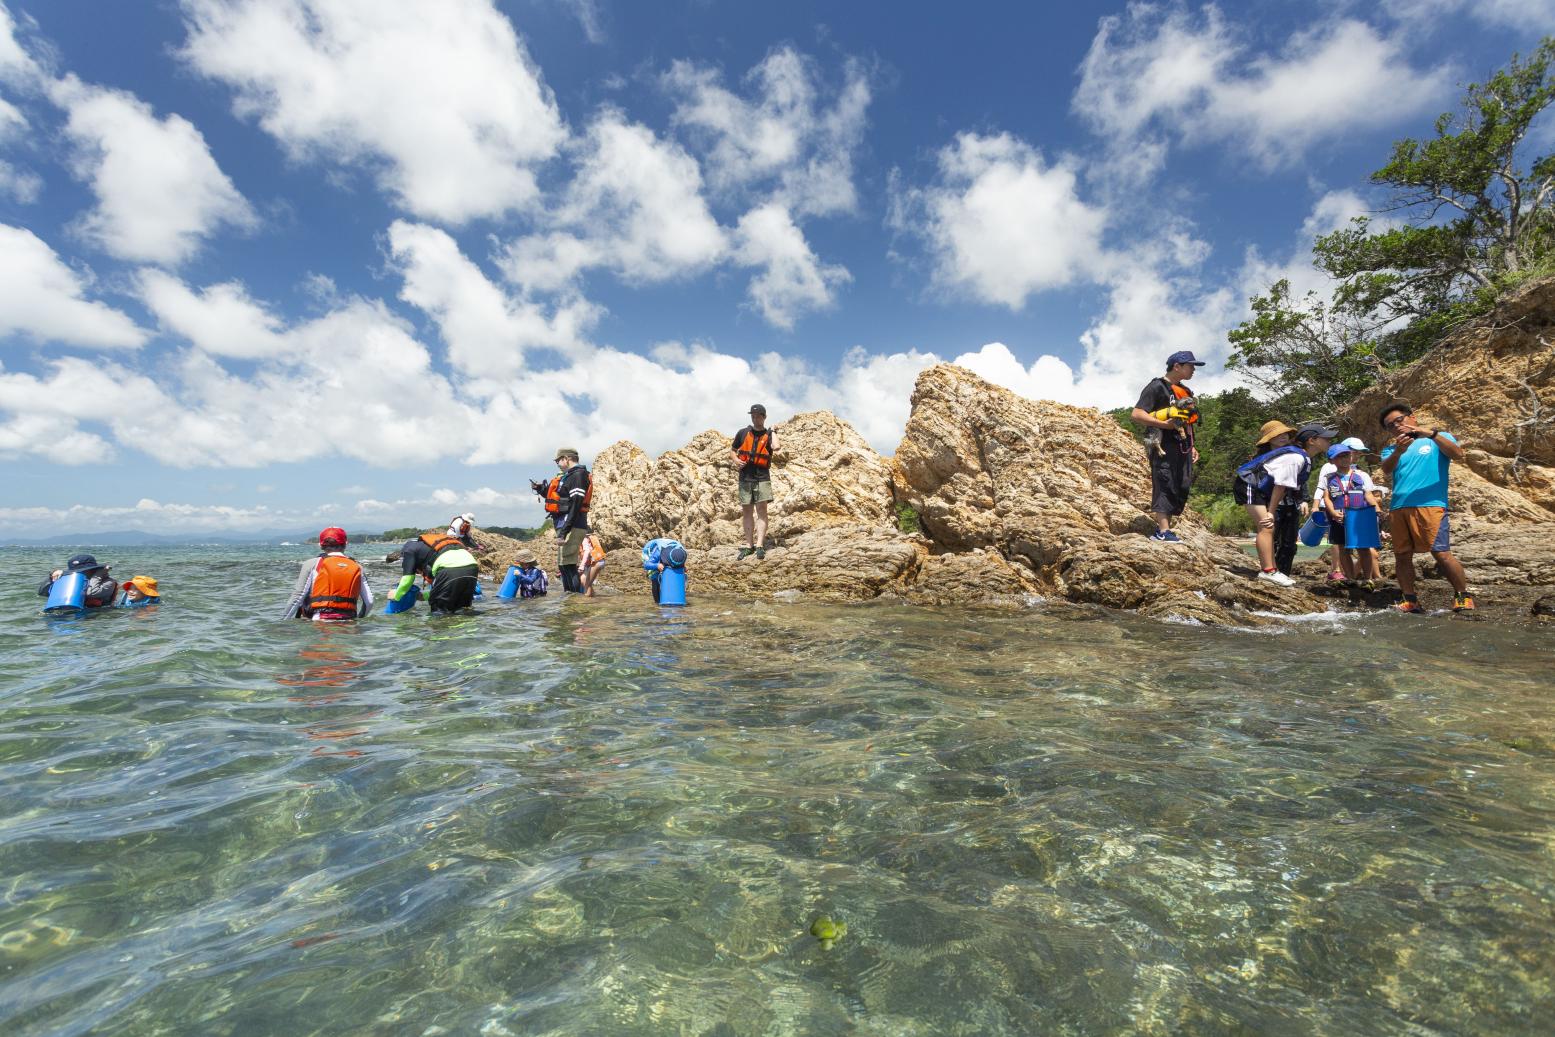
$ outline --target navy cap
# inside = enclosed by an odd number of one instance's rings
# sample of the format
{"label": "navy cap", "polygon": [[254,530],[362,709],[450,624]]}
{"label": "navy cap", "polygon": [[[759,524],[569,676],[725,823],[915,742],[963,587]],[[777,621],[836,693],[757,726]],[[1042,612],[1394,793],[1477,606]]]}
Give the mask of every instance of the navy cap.
{"label": "navy cap", "polygon": [[1166,365],[1168,369],[1177,364],[1186,363],[1195,366],[1206,366],[1206,362],[1198,361],[1192,352],[1184,350],[1173,353],[1166,361]]}
{"label": "navy cap", "polygon": [[91,572],[103,568],[91,554],[80,554],[70,558],[66,563],[66,572]]}
{"label": "navy cap", "polygon": [[1310,422],[1304,424],[1297,430],[1296,437],[1297,442],[1316,437],[1326,438],[1331,440],[1337,439],[1339,434],[1337,430],[1318,422]]}

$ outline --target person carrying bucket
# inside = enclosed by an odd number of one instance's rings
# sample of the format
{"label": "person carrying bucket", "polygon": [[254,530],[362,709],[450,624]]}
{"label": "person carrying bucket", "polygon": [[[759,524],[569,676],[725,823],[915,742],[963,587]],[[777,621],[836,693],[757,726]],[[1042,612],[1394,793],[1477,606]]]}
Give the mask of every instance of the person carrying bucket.
{"label": "person carrying bucket", "polygon": [[[1322,496],[1323,506],[1329,517],[1329,538],[1351,578],[1365,581],[1366,589],[1374,589],[1381,576],[1379,555],[1380,537],[1377,515],[1382,496],[1368,474],[1352,466],[1356,455],[1348,441],[1329,447],[1328,457],[1336,469],[1329,475]],[[1359,557],[1353,560],[1349,556],[1353,550]]]}
{"label": "person carrying bucket", "polygon": [[686,604],[686,585],[685,568],[687,553],[683,545],[673,538],[657,538],[646,543],[642,550],[642,565],[649,578],[651,593],[656,604],[681,606]]}
{"label": "person carrying bucket", "polygon": [[48,599],[45,611],[78,611],[112,606],[118,592],[118,583],[109,576],[109,566],[99,564],[92,554],[78,554],[69,559],[63,569],[55,569],[39,587],[38,594]]}
{"label": "person carrying bucket", "polygon": [[286,617],[325,622],[349,621],[367,616],[373,610],[374,600],[360,563],[344,554],[348,534],[340,527],[328,527],[319,534],[320,555],[314,560],[302,562]]}
{"label": "person carrying bucket", "polygon": [[514,564],[510,566],[507,575],[499,589],[498,597],[505,599],[519,598],[526,599],[546,595],[548,591],[548,578],[546,572],[539,567],[537,558],[533,552],[527,549],[520,549],[515,556]]}
{"label": "person carrying bucket", "polygon": [[400,604],[415,585],[417,574],[431,582],[427,597],[431,614],[450,614],[471,607],[478,588],[479,564],[473,553],[473,514],[465,513],[453,517],[445,533],[426,533],[406,541],[401,550],[402,579],[390,595],[390,601],[395,603],[395,612],[409,608]]}

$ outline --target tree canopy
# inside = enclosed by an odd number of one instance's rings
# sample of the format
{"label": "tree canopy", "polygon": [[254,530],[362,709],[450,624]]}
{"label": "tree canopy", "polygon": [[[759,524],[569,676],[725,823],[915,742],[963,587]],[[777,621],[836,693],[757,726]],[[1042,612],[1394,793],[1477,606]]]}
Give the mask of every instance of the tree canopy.
{"label": "tree canopy", "polygon": [[1233,352],[1227,366],[1243,368],[1293,412],[1330,415],[1387,367],[1409,362],[1423,354],[1442,332],[1489,309],[1500,294],[1531,276],[1551,271],[1555,238],[1555,154],[1529,155],[1530,129],[1555,98],[1555,41],[1547,37],[1527,59],[1517,56],[1485,83],[1468,85],[1459,112],[1440,115],[1431,138],[1397,140],[1389,161],[1370,176],[1372,183],[1393,191],[1387,208],[1315,240],[1314,264],[1335,282],[1328,300],[1314,292],[1293,300],[1289,283],[1282,280],[1251,301],[1254,316],[1228,333]]}

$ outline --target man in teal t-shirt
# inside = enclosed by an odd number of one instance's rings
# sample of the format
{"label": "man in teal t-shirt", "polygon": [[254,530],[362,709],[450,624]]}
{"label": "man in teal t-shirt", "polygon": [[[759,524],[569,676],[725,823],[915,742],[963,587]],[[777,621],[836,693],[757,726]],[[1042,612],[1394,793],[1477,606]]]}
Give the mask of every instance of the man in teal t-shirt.
{"label": "man in teal t-shirt", "polygon": [[1419,429],[1409,403],[1398,399],[1386,405],[1379,414],[1379,423],[1394,437],[1391,445],[1381,450],[1382,472],[1391,478],[1390,524],[1396,563],[1396,574],[1403,597],[1398,609],[1409,614],[1424,611],[1417,600],[1413,553],[1430,551],[1455,590],[1454,612],[1470,611],[1475,608],[1463,568],[1451,552],[1447,504],[1449,468],[1452,461],[1465,459],[1464,449],[1453,435],[1438,429]]}

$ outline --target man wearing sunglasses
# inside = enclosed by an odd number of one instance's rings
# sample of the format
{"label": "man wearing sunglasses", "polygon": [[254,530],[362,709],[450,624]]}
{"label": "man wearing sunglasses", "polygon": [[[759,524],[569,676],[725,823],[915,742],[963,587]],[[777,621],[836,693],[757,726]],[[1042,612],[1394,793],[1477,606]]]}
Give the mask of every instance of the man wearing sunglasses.
{"label": "man wearing sunglasses", "polygon": [[1390,525],[1396,564],[1396,575],[1404,599],[1396,608],[1405,613],[1423,612],[1417,596],[1413,554],[1429,550],[1455,590],[1454,612],[1472,611],[1475,607],[1462,566],[1451,552],[1447,502],[1448,478],[1451,461],[1463,461],[1466,451],[1452,434],[1438,429],[1420,429],[1408,401],[1394,400],[1379,412],[1379,424],[1393,437],[1390,445],[1381,450],[1381,471],[1391,479],[1392,489]]}

